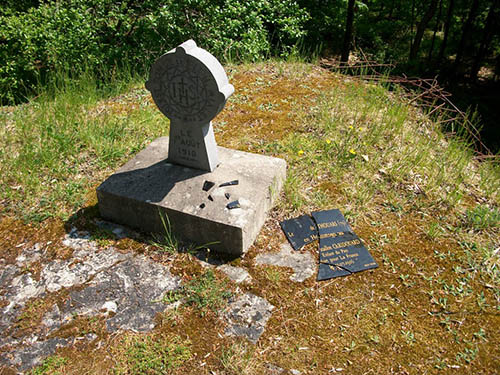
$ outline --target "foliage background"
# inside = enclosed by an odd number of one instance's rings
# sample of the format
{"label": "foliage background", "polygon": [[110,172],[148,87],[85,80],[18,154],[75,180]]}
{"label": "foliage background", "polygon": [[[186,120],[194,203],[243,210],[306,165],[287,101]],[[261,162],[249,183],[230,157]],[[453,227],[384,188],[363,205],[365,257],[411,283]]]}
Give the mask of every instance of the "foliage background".
{"label": "foliage background", "polygon": [[38,85],[50,79],[50,73],[63,71],[75,75],[90,70],[109,76],[118,68],[131,67],[140,73],[154,58],[189,38],[195,39],[198,44],[209,50],[222,60],[257,60],[269,55],[272,51],[274,55],[286,55],[305,33],[304,24],[309,14],[292,0],[257,0],[253,1],[235,0],[171,0],[167,1],[151,0],[142,1],[90,0],[63,0],[42,2],[26,1],[20,3],[10,2],[0,11],[0,100],[4,103],[15,102],[31,94]]}

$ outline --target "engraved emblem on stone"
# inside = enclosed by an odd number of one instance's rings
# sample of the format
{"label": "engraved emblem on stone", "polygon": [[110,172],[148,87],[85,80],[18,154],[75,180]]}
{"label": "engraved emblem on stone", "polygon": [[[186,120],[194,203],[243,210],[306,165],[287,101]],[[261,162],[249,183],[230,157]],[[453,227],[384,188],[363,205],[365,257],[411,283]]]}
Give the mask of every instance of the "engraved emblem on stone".
{"label": "engraved emblem on stone", "polygon": [[146,83],[146,88],[150,91],[154,101],[161,112],[170,119],[170,139],[168,160],[173,163],[204,170],[213,171],[218,165],[217,149],[211,121],[223,108],[228,98],[234,92],[234,88],[228,81],[227,76],[222,66],[216,58],[204,49],[198,47],[193,40],[188,40],[159,58],[152,66],[149,79]]}

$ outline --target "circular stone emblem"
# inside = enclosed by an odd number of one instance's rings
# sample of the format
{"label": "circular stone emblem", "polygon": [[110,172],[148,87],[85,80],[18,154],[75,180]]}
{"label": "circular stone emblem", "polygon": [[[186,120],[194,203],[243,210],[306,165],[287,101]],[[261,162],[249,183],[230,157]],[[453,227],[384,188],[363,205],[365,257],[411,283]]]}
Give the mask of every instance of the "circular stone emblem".
{"label": "circular stone emblem", "polygon": [[227,77],[222,67],[215,57],[206,51],[197,47],[194,41],[190,40],[162,56],[154,63],[146,87],[151,93],[156,104],[162,113],[172,120],[181,122],[190,125],[202,125],[210,122],[222,109],[227,99],[234,91],[234,87],[228,83]]}

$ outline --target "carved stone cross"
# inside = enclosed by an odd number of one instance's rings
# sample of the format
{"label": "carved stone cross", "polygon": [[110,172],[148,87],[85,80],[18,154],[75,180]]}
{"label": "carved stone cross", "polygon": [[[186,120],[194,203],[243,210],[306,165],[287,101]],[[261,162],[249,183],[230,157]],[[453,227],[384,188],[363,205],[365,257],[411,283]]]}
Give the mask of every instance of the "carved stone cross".
{"label": "carved stone cross", "polygon": [[168,161],[172,163],[213,172],[219,163],[217,148],[211,121],[223,108],[227,100],[234,93],[234,88],[229,82],[226,74],[222,66],[216,58],[204,49],[199,48],[193,40],[188,40],[159,58],[151,68],[149,79],[146,83],[146,87],[151,93],[154,101],[162,113],[170,119],[170,131]]}

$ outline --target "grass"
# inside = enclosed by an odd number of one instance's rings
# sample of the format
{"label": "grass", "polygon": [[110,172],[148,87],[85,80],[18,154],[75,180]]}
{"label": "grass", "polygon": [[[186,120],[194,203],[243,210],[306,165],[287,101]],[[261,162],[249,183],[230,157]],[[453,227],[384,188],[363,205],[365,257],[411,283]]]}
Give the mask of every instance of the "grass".
{"label": "grass", "polygon": [[91,76],[83,76],[79,82],[61,78],[55,87],[43,93],[33,102],[13,108],[1,108],[0,121],[5,125],[0,128],[0,138],[2,147],[0,151],[1,165],[0,195],[5,206],[5,211],[20,216],[27,222],[40,222],[51,217],[67,218],[69,213],[84,204],[86,191],[129,155],[137,151],[150,140],[166,131],[168,122],[152,111],[148,111],[145,89],[139,89],[127,94],[118,101],[113,97],[135,85],[138,79],[133,77],[121,78],[109,83],[104,90]]}
{"label": "grass", "polygon": [[193,306],[198,310],[199,310],[201,315],[205,314],[207,310],[216,311],[224,307],[228,299],[232,296],[232,292],[227,287],[224,281],[218,281],[212,269],[209,269],[191,280],[184,285],[178,290],[168,292],[164,298],[164,302],[169,303],[180,301],[188,305]]}
{"label": "grass", "polygon": [[160,336],[156,337],[131,335],[126,337],[121,341],[116,353],[118,360],[118,365],[115,369],[115,374],[148,375],[158,375],[165,374],[181,366],[183,362],[189,360],[192,356],[190,349],[190,342],[177,336]]}
{"label": "grass", "polygon": [[154,235],[155,239],[152,241],[152,245],[156,246],[162,252],[172,255],[179,251],[180,246],[180,242],[175,236],[172,230],[171,224],[167,214],[163,214],[160,210],[159,214],[164,232],[162,235]]}
{"label": "grass", "polygon": [[70,359],[63,357],[55,355],[57,356],[52,356],[48,357],[43,361],[41,365],[37,367],[30,372],[30,375],[46,375],[50,374],[55,375],[61,375],[64,373],[61,369]]}
{"label": "grass", "polygon": [[[330,72],[312,64],[279,62],[225,67],[236,91],[213,123],[218,145],[284,158],[288,163],[287,179],[280,198],[255,243],[238,265],[248,269],[254,281],[237,287],[265,298],[276,307],[257,346],[224,336],[218,313],[235,287],[215,271],[202,269],[190,253],[175,251],[179,248],[165,220],[165,236],[152,246],[147,240],[115,238],[94,233],[122,251],[140,252],[168,265],[183,281],[184,288],[165,296],[167,302],[181,301],[190,307],[159,315],[157,327],[150,335],[123,333],[112,337],[96,329],[99,344],[63,349],[55,355],[72,359],[64,363],[64,374],[97,373],[102,374],[164,371],[173,374],[233,374],[252,375],[266,373],[269,364],[310,374],[324,374],[342,369],[343,373],[490,373],[500,366],[500,256],[499,250],[500,168],[495,160],[477,161],[468,141],[448,135],[419,108],[404,101],[395,89]],[[23,242],[47,242],[47,254],[57,253],[67,218],[79,210],[95,212],[95,187],[127,159],[155,137],[167,134],[168,121],[162,118],[137,79],[132,78],[106,92],[90,80],[63,84],[58,89],[22,106],[2,109],[0,117],[6,125],[0,129],[1,185],[0,253],[8,263],[14,263],[20,249],[11,246]],[[380,265],[378,269],[320,283],[311,278],[303,283],[288,282],[288,270],[254,267],[254,259],[260,252],[277,251],[285,240],[276,222],[315,210],[339,207]],[[27,331],[36,325],[38,304],[32,301],[19,322]],[[85,227],[96,215],[80,215],[76,223]],[[157,370],[171,362],[168,370]]]}

